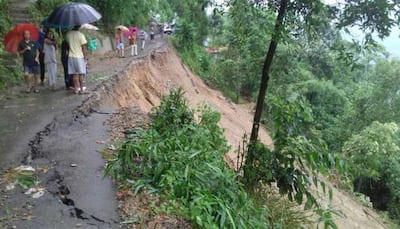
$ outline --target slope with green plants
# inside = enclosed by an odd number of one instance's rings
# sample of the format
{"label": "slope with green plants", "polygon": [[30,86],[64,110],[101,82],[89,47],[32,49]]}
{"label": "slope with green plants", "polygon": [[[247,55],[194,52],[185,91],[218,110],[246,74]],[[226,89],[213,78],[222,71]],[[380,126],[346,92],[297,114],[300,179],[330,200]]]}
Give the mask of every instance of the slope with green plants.
{"label": "slope with green plants", "polygon": [[155,109],[152,115],[153,120],[150,128],[124,143],[114,160],[110,162],[107,169],[115,178],[131,184],[132,188],[138,191],[144,188],[160,195],[165,200],[161,207],[167,212],[190,220],[196,227],[205,228],[268,228],[268,216],[266,207],[259,203],[246,192],[242,184],[238,182],[236,173],[230,169],[224,161],[223,156],[228,149],[222,130],[218,126],[219,114],[206,107],[199,110],[199,120],[195,120],[195,112],[190,109],[183,98],[181,89],[172,92],[169,96],[162,99],[160,106]]}
{"label": "slope with green plants", "polygon": [[[302,158],[303,153],[309,151],[310,156],[314,150],[300,147],[302,138],[314,146],[324,146],[317,150],[331,156],[332,167],[342,167],[346,165],[347,170],[343,170],[344,174],[339,174],[339,184],[350,192],[360,192],[367,196],[376,209],[390,215],[393,220],[399,221],[397,180],[399,159],[398,155],[399,95],[398,78],[399,60],[389,56],[386,50],[371,38],[371,30],[378,30],[381,37],[387,36],[395,23],[389,12],[396,12],[397,3],[357,1],[353,4],[345,4],[344,10],[318,1],[271,1],[267,4],[241,0],[231,0],[221,11],[215,10],[209,21],[220,17],[219,36],[210,42],[217,47],[227,47],[226,51],[219,52],[215,58],[208,59],[207,74],[202,76],[207,83],[224,91],[233,101],[240,102],[243,98],[255,101],[257,92],[260,87],[261,75],[270,40],[279,40],[269,74],[267,96],[262,102],[266,106],[260,123],[266,125],[273,135],[289,139],[297,135],[300,139],[283,142],[274,136],[274,142],[287,153],[292,151],[294,158]],[[343,25],[360,25],[365,32],[365,39],[349,41],[343,38]],[[278,34],[274,34],[275,18],[283,2],[288,4],[287,13]],[[255,158],[257,163],[273,156],[275,152],[268,152],[257,150]],[[340,24],[328,23],[330,17],[344,21]],[[373,9],[375,18],[369,18],[368,9]],[[369,23],[359,24],[355,22],[370,19]],[[292,114],[291,109],[300,109]],[[291,176],[291,170],[284,174]],[[381,198],[383,192],[387,198]]]}

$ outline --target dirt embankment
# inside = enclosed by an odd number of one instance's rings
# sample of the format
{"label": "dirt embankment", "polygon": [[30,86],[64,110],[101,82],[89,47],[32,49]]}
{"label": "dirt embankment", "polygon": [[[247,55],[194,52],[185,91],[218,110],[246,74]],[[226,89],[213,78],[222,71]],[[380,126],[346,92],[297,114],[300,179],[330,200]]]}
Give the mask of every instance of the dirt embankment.
{"label": "dirt embankment", "polygon": [[[225,98],[220,92],[207,87],[201,79],[193,74],[182,62],[172,47],[168,46],[153,52],[146,58],[135,60],[122,72],[112,80],[106,82],[98,86],[95,95],[89,99],[84,107],[94,107],[87,105],[95,103],[101,106],[124,107],[133,105],[138,106],[145,112],[149,112],[155,106],[159,105],[162,96],[168,94],[170,89],[179,87],[183,88],[185,92],[185,96],[191,107],[195,108],[198,104],[204,104],[208,105],[221,114],[220,126],[224,128],[226,137],[229,143],[232,147],[226,158],[233,169],[235,167],[236,155],[235,151],[242,138],[245,133],[250,133],[252,125],[252,108],[254,104],[237,105]],[[269,145],[272,141],[265,129],[261,129],[259,134],[262,141]]]}
{"label": "dirt embankment", "polygon": [[[254,104],[237,105],[225,98],[221,93],[206,86],[199,77],[195,76],[182,62],[172,47],[168,46],[164,47],[153,52],[148,56],[144,58],[135,60],[126,67],[124,71],[117,75],[112,79],[101,84],[95,89],[96,93],[89,98],[80,108],[82,112],[87,112],[94,107],[108,107],[119,108],[124,107],[137,106],[145,112],[149,112],[155,106],[159,104],[162,96],[168,94],[170,89],[180,87],[184,89],[186,98],[190,105],[194,108],[199,104],[206,104],[210,106],[221,114],[220,126],[225,129],[225,135],[229,143],[232,147],[230,152],[226,156],[226,160],[232,168],[236,168],[236,155],[235,151],[242,138],[245,133],[250,133],[252,125]],[[336,222],[339,228],[347,229],[358,228],[362,229],[369,228],[373,229],[385,228],[384,224],[380,222],[378,214],[369,208],[364,207],[349,195],[337,189],[333,188],[334,195],[333,202],[330,203],[327,196],[322,196],[323,202],[333,206],[335,210],[343,213],[344,217],[337,218]],[[272,140],[265,129],[261,127],[259,137],[264,143],[268,145],[272,144]]]}

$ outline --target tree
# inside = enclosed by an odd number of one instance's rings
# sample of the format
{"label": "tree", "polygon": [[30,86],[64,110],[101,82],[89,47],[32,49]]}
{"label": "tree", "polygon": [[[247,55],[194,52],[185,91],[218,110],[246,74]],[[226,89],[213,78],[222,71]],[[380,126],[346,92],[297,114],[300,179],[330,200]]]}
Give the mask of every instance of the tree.
{"label": "tree", "polygon": [[158,4],[158,0],[143,0],[127,1],[121,0],[105,1],[89,0],[85,0],[102,14],[102,18],[101,21],[106,28],[110,31],[113,31],[115,26],[120,24],[131,25],[135,25],[140,27],[144,27],[148,25],[152,10],[157,9]]}
{"label": "tree", "polygon": [[[283,36],[285,25],[296,25],[301,28],[306,32],[310,30],[316,30],[328,21],[322,19],[321,15],[326,15],[330,18],[336,18],[338,29],[348,26],[358,26],[361,30],[366,32],[366,42],[373,42],[372,37],[372,33],[376,31],[381,38],[389,35],[391,29],[396,23],[400,21],[400,14],[397,13],[400,3],[389,1],[372,1],[346,0],[344,8],[341,9],[324,5],[321,1],[300,0],[296,1],[284,0],[279,1],[268,1],[268,4],[262,4],[277,9],[278,12],[273,33],[264,63],[254,119],[250,140],[250,146],[257,141],[260,122],[263,108],[265,101],[265,96],[270,77],[269,73],[276,50],[279,41]],[[251,153],[250,147],[248,156],[249,164],[256,156]],[[264,1],[256,1],[258,5]]]}

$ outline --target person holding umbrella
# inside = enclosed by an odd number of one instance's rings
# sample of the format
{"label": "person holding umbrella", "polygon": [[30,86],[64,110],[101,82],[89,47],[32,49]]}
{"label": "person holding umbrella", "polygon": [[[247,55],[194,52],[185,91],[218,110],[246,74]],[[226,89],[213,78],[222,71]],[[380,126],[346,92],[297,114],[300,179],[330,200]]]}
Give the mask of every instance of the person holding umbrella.
{"label": "person holding umbrella", "polygon": [[80,94],[85,94],[83,83],[83,78],[86,73],[86,62],[88,59],[88,53],[86,47],[87,42],[85,36],[79,31],[80,25],[97,21],[101,18],[101,14],[96,11],[93,7],[84,3],[76,2],[69,2],[60,6],[54,10],[52,12],[46,19],[47,24],[59,28],[66,28],[73,27],[73,29],[67,33],[66,40],[69,44],[68,59],[68,74],[72,74],[72,78],[75,94],[82,93]]}
{"label": "person holding umbrella", "polygon": [[[29,93],[33,90],[33,92],[38,93],[39,91],[37,88],[39,81],[40,66],[39,65],[39,49],[37,42],[32,41],[30,38],[30,31],[27,30],[23,32],[24,40],[21,41],[18,46],[18,51],[21,55],[22,53],[23,61],[24,77],[27,85],[27,89],[26,92]],[[33,75],[33,80],[31,78],[31,75]],[[31,85],[32,81],[33,81],[33,86]]]}
{"label": "person holding umbrella", "polygon": [[86,47],[87,42],[85,37],[79,30],[80,26],[75,26],[72,30],[67,33],[66,38],[69,45],[68,60],[68,74],[71,74],[73,82],[74,88],[74,93],[76,94],[81,93],[79,94],[84,94],[88,93],[84,90],[83,80],[84,82],[84,76],[86,73],[86,62],[88,59],[88,53]]}

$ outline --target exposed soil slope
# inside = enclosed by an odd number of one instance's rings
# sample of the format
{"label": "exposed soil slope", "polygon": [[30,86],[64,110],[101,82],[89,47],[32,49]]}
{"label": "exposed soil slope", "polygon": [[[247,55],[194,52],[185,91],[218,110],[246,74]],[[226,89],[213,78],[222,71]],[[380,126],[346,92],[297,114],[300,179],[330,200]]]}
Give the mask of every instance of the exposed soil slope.
{"label": "exposed soil slope", "polygon": [[[232,147],[230,152],[226,155],[226,159],[233,169],[236,164],[236,155],[234,152],[245,133],[249,133],[252,125],[253,111],[254,104],[238,105],[233,103],[225,98],[221,93],[206,86],[199,77],[195,76],[182,62],[172,47],[168,46],[164,46],[154,51],[147,57],[133,61],[124,71],[110,80],[98,86],[97,93],[87,100],[81,108],[84,111],[94,106],[109,106],[117,108],[123,107],[136,106],[140,107],[142,111],[149,112],[155,106],[159,104],[162,96],[167,94],[171,88],[183,87],[185,93],[185,97],[194,109],[199,104],[207,104],[217,111],[221,113],[221,118],[220,125],[224,128],[226,137],[229,143]],[[354,228],[372,228],[376,229],[385,227],[379,220],[377,213],[354,200],[349,195],[334,188],[334,198],[331,204],[337,210],[343,213],[345,217],[336,220],[338,226],[345,229]],[[272,141],[266,130],[262,128],[259,135],[261,140],[266,144],[271,145]],[[330,204],[327,200],[322,202]],[[329,197],[321,197],[326,200]]]}

